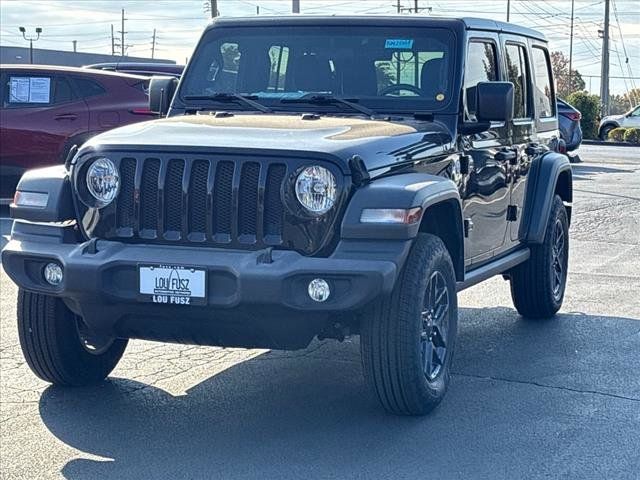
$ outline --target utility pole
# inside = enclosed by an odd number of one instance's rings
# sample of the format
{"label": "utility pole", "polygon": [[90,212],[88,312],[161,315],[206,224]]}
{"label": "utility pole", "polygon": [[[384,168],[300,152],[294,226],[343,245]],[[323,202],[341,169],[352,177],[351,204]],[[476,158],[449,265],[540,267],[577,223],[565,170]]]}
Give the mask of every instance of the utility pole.
{"label": "utility pole", "polygon": [[27,37],[26,35],[26,31],[25,27],[19,26],[19,30],[22,34],[24,39],[28,41],[29,41],[30,47],[30,64],[33,64],[33,42],[38,40],[40,37],[41,32],[42,34],[42,28],[38,26],[35,30],[35,31],[37,35],[35,38],[33,36]]}
{"label": "utility pole", "polygon": [[73,45],[73,52],[76,53],[77,53],[77,40],[74,40],[72,41]]}
{"label": "utility pole", "polygon": [[210,0],[210,4],[211,18],[217,17],[219,15],[217,3],[217,0]]}
{"label": "utility pole", "polygon": [[256,5],[256,15],[260,15],[260,9],[259,5]]}
{"label": "utility pole", "polygon": [[111,24],[111,55],[114,56],[115,56],[115,45],[114,30],[114,26],[115,25]]}
{"label": "utility pole", "polygon": [[397,0],[396,7],[397,10],[397,14],[400,14],[402,10],[402,5],[400,0]]}
{"label": "utility pole", "polygon": [[601,85],[600,94],[602,109],[602,116],[605,116],[609,114],[609,16],[610,0],[605,0],[604,26],[603,35],[602,60],[601,67]]}
{"label": "utility pole", "polygon": [[152,46],[151,53],[151,57],[153,60],[155,55],[156,37],[156,30],[154,27],[153,33]]}
{"label": "utility pole", "polygon": [[573,50],[574,28],[574,6],[575,0],[571,0],[571,14],[570,35],[569,58],[569,79],[568,84],[569,90],[571,90],[572,84],[572,54]]}
{"label": "utility pole", "polygon": [[510,20],[510,0],[507,0],[507,8],[506,21],[509,22]]}
{"label": "utility pole", "polygon": [[301,13],[300,12],[300,0],[292,0],[292,13],[297,14]]}
{"label": "utility pole", "polygon": [[121,56],[125,56],[125,32],[125,20],[126,20],[125,15],[125,11],[123,8],[121,11],[122,15],[121,16],[121,31],[119,32],[121,35]]}
{"label": "utility pole", "polygon": [[414,13],[417,14],[419,13],[419,0],[414,0]]}

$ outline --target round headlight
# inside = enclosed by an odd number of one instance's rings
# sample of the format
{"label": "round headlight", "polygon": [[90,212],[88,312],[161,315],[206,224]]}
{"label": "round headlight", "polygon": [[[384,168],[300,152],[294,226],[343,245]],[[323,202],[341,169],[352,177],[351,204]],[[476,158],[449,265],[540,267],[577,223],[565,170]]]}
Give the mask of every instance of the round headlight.
{"label": "round headlight", "polygon": [[295,185],[296,196],[301,205],[311,212],[320,215],[325,213],[333,207],[336,199],[336,181],[334,176],[330,171],[323,167],[319,166],[310,166],[301,171],[296,180]]}
{"label": "round headlight", "polygon": [[112,161],[107,158],[103,157],[94,161],[88,168],[86,178],[87,188],[89,192],[95,199],[95,206],[99,208],[103,207],[111,203],[118,194],[120,182],[118,170]]}

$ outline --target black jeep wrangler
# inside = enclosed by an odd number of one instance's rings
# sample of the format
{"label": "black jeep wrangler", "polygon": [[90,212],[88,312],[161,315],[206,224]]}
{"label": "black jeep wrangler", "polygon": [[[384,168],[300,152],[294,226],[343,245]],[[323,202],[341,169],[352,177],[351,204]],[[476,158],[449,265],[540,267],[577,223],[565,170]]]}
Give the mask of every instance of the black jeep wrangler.
{"label": "black jeep wrangler", "polygon": [[98,136],[71,153],[64,166],[30,171],[21,179],[11,211],[15,221],[11,239],[2,254],[4,269],[19,286],[18,323],[22,348],[30,368],[42,379],[59,385],[85,385],[105,379],[122,356],[129,338],[223,346],[301,349],[315,337],[340,339],[359,333],[365,377],[386,410],[400,414],[426,414],[441,401],[449,383],[457,329],[457,292],[498,274],[509,280],[515,308],[526,318],[552,317],[562,305],[567,275],[568,235],[572,197],[572,178],[569,160],[559,152],[556,100],[547,44],[541,33],[514,25],[485,20],[390,17],[300,17],[218,19],[206,29],[181,80],[154,77],[150,89],[151,108],[165,118],[120,128]]}

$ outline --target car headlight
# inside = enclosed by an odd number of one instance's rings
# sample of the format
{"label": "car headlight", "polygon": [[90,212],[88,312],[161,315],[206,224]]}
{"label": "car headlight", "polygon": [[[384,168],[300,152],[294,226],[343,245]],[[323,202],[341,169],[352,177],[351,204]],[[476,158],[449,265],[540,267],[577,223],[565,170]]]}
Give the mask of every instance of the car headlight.
{"label": "car headlight", "polygon": [[319,166],[311,166],[305,168],[299,173],[295,182],[295,191],[297,199],[303,207],[313,214],[320,215],[324,214],[332,208],[336,199],[336,181],[334,175],[326,168]]}
{"label": "car headlight", "polygon": [[95,200],[95,207],[101,208],[111,203],[116,197],[118,193],[120,184],[119,174],[117,169],[113,162],[107,158],[102,157],[95,160],[89,167],[87,171],[86,178],[87,189]]}

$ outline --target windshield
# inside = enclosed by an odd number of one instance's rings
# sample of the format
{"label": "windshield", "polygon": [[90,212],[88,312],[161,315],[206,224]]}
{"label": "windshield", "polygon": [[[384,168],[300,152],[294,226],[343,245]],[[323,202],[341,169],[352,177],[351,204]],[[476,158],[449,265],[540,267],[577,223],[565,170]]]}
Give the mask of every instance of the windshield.
{"label": "windshield", "polygon": [[[193,97],[229,93],[251,95],[253,99],[276,110],[310,109],[319,110],[343,109],[337,104],[318,106],[307,105],[303,102],[293,104],[286,100],[299,99],[313,93],[333,96],[357,102],[377,111],[439,111],[450,103],[453,63],[453,32],[443,28],[402,28],[347,26],[310,27],[306,26],[274,27],[255,27],[213,28],[204,37],[187,72],[180,96],[188,105],[196,103]],[[229,108],[243,109],[242,104],[233,104]]]}

